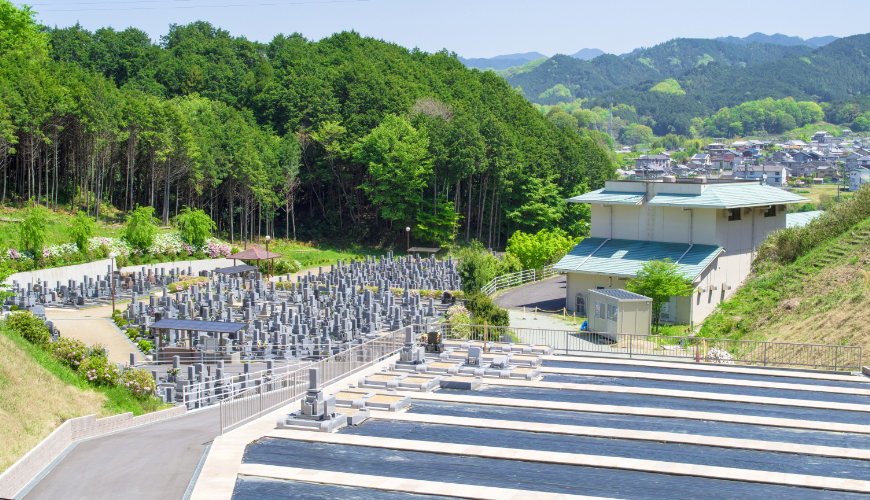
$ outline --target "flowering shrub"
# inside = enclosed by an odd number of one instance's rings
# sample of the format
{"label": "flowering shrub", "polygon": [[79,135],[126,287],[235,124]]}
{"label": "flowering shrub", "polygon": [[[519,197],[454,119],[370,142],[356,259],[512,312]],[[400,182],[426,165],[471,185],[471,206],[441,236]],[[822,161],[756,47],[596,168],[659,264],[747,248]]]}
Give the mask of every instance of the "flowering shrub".
{"label": "flowering shrub", "polygon": [[78,371],[91,383],[98,386],[106,386],[110,387],[117,386],[121,375],[120,368],[109,362],[107,358],[100,356],[92,356],[85,359],[81,364]]}
{"label": "flowering shrub", "polygon": [[722,349],[714,347],[707,353],[706,358],[708,362],[726,364],[733,364],[733,356],[728,352]]}
{"label": "flowering shrub", "polygon": [[156,394],[156,385],[153,376],[143,369],[129,369],[122,372],[119,379],[119,385],[130,391],[134,397],[141,398],[145,398]]}
{"label": "flowering shrub", "polygon": [[48,349],[51,355],[74,370],[77,370],[88,354],[88,348],[84,343],[75,339],[65,338],[61,338],[54,342],[49,344]]}
{"label": "flowering shrub", "polygon": [[455,326],[451,327],[452,334],[456,335],[459,338],[467,338],[471,332],[471,327],[469,326],[472,322],[470,311],[460,304],[456,304],[449,308],[446,315],[448,323],[462,326]]}
{"label": "flowering shrub", "polygon": [[210,259],[211,258],[227,257],[232,254],[232,249],[229,244],[221,242],[218,240],[209,239],[206,244],[202,249]]}
{"label": "flowering shrub", "polygon": [[88,240],[88,250],[95,251],[104,247],[120,256],[129,256],[132,254],[142,254],[139,250],[135,249],[124,239],[97,236]]}
{"label": "flowering shrub", "polygon": [[9,259],[13,259],[17,260],[22,258],[22,256],[19,252],[15,250],[10,248],[11,249],[7,249],[7,253],[6,258]]}
{"label": "flowering shrub", "polygon": [[34,316],[29,312],[16,312],[8,316],[6,320],[7,325],[13,330],[19,334],[32,344],[43,346],[47,345],[50,340],[50,335],[48,329],[45,325],[43,320]]}
{"label": "flowering shrub", "polygon": [[174,293],[180,291],[189,289],[192,285],[205,285],[211,279],[207,277],[189,276],[181,276],[179,281],[175,283],[170,284],[167,288],[168,292]]}

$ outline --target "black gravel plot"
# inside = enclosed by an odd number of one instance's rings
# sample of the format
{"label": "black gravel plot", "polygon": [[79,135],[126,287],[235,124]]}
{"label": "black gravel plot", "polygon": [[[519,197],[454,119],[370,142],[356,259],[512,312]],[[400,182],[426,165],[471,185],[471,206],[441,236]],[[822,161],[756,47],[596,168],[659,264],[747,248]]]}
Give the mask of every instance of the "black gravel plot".
{"label": "black gravel plot", "polygon": [[810,409],[786,406],[724,402],[685,398],[571,390],[549,389],[491,385],[485,385],[474,391],[441,389],[446,394],[454,394],[468,396],[499,397],[516,399],[537,400],[545,402],[566,402],[695,411],[793,419],[868,425],[870,421],[870,414],[862,412]]}
{"label": "black gravel plot", "polygon": [[766,375],[759,369],[760,374],[744,374],[696,370],[692,369],[690,364],[686,369],[653,367],[585,362],[555,361],[545,360],[542,366],[556,368],[566,368],[611,371],[619,371],[638,372],[671,375],[706,377],[716,379],[727,379],[766,382],[773,382],[793,384],[814,385],[837,387],[870,389],[870,378],[865,382],[850,382],[807,379],[796,377],[781,377]]}
{"label": "black gravel plot", "polygon": [[442,500],[447,500],[447,497],[396,492],[389,492],[381,490],[310,483],[258,477],[241,476],[237,479],[233,492],[233,500],[291,499],[318,500]]}
{"label": "black gravel plot", "polygon": [[739,395],[778,398],[839,403],[867,405],[870,407],[870,396],[864,396],[796,390],[760,388],[725,385],[713,385],[701,383],[690,383],[662,380],[654,380],[601,376],[589,376],[554,374],[547,374],[541,380],[547,382],[622,386],[627,387],[649,388],[703,392],[721,394]]}
{"label": "black gravel plot", "polygon": [[775,472],[870,480],[870,463],[865,461],[740,449],[734,449],[697,445],[563,435],[488,428],[475,428],[452,425],[428,424],[401,421],[373,420],[364,423],[360,426],[342,429],[341,433],[366,436],[497,447],[649,460]]}
{"label": "black gravel plot", "polygon": [[709,500],[714,493],[717,498],[773,500],[814,500],[822,498],[833,500],[867,498],[858,494],[794,487],[620,470],[538,463],[353,446],[265,438],[247,446],[243,462],[392,477],[436,481],[447,483],[464,484],[634,500],[688,499]]}
{"label": "black gravel plot", "polygon": [[860,449],[870,449],[870,435],[806,430],[710,421],[626,415],[605,414],[486,405],[466,404],[421,400],[415,400],[407,411],[411,413],[526,422],[533,422],[554,424],[664,432],[744,439]]}

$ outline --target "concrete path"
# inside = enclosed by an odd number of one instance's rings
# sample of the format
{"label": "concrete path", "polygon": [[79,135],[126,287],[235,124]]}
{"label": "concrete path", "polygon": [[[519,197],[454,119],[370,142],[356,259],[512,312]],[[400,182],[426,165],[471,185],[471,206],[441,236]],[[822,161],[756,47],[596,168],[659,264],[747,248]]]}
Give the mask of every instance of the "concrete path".
{"label": "concrete path", "polygon": [[168,420],[123,431],[113,434],[79,442],[24,498],[52,500],[64,498],[146,500],[182,499],[208,444],[220,433],[220,418],[218,409],[208,409]]}
{"label": "concrete path", "polygon": [[[77,310],[73,309],[62,309],[46,308],[46,317],[54,322],[63,337],[67,337],[79,340],[90,346],[97,344],[102,344],[108,349],[109,359],[112,363],[122,364],[129,363],[129,354],[135,351],[138,362],[144,359],[142,355],[123,334],[122,335],[111,321],[112,307],[109,305]],[[125,303],[122,308],[127,308]]]}
{"label": "concrete path", "polygon": [[509,309],[521,310],[525,307],[530,312],[537,308],[546,311],[560,311],[566,306],[566,275],[559,275],[549,279],[524,285],[504,292],[497,296],[494,301],[497,305]]}

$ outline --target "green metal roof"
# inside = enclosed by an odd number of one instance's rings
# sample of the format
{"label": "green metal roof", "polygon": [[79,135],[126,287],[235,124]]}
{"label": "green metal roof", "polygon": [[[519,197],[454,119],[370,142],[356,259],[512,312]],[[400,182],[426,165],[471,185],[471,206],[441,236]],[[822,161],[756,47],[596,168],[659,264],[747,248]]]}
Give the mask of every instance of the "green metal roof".
{"label": "green metal roof", "polygon": [[807,212],[786,214],[786,225],[788,228],[793,227],[799,227],[804,226],[825,212],[822,211],[811,211]]}
{"label": "green metal roof", "polygon": [[693,280],[701,274],[724,249],[714,245],[690,245],[686,243],[678,243],[596,238],[586,238],[577,245],[552,268],[558,271],[634,278],[645,262],[669,258],[680,265],[686,278]]}
{"label": "green metal roof", "polygon": [[646,193],[609,191],[605,189],[599,189],[568,199],[567,202],[582,203],[596,203],[639,205]]}
{"label": "green metal roof", "polygon": [[731,185],[715,185],[707,187],[700,195],[668,194],[657,194],[647,203],[653,206],[663,206],[713,208],[721,209],[807,202],[808,199],[776,187],[751,184],[733,184]]}

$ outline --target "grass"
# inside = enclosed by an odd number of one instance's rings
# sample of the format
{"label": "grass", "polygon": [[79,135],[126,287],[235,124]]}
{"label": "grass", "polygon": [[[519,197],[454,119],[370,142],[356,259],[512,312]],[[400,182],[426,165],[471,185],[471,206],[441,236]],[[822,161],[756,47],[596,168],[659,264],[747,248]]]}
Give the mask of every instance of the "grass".
{"label": "grass", "polygon": [[870,291],[865,284],[864,272],[870,271],[870,239],[862,232],[870,230],[870,218],[840,236],[830,239],[788,265],[767,266],[764,272],[755,271],[740,290],[731,298],[719,306],[706,320],[700,331],[700,336],[736,339],[838,345],[859,345],[863,347],[864,363],[870,362],[870,310],[866,306]]}
{"label": "grass", "polygon": [[335,264],[340,260],[348,261],[352,259],[363,260],[367,254],[381,257],[387,254],[387,250],[364,247],[351,247],[342,249],[325,245],[317,245],[313,243],[300,242],[293,240],[284,240],[278,239],[270,242],[269,251],[280,254],[285,257],[294,259],[300,262],[302,269],[307,269]]}
{"label": "grass", "polygon": [[0,439],[4,444],[0,449],[0,471],[4,470],[37,444],[67,419],[93,414],[100,417],[129,412],[139,415],[169,407],[156,399],[141,401],[134,398],[123,388],[93,388],[74,371],[56,360],[45,351],[31,344],[0,322],[0,417],[3,421],[0,431]]}

